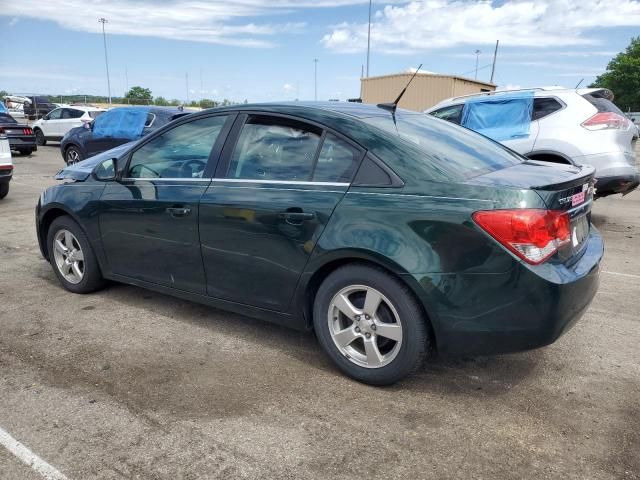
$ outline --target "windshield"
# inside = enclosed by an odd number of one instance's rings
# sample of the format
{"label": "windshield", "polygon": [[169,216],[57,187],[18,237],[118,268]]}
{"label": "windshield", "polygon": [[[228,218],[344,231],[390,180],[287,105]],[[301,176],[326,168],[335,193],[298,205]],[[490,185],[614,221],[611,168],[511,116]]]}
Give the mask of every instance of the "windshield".
{"label": "windshield", "polygon": [[366,118],[361,118],[364,122],[396,135],[418,146],[423,153],[426,162],[431,162],[434,171],[445,173],[447,177],[467,179],[480,175],[505,168],[523,162],[523,158],[514,152],[491,140],[470,130],[456,126],[448,122],[432,118],[425,114],[404,114],[397,114],[395,124],[391,115],[384,115]]}

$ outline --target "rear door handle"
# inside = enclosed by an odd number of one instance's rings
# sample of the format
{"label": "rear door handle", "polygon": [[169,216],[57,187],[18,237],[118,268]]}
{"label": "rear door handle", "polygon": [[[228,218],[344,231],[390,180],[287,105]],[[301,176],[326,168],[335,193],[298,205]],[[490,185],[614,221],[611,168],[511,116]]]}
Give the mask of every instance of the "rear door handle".
{"label": "rear door handle", "polygon": [[165,209],[168,213],[175,217],[183,217],[188,216],[191,212],[191,208],[185,207],[169,207]]}
{"label": "rear door handle", "polygon": [[284,219],[288,223],[294,225],[298,225],[305,221],[312,220],[315,218],[315,213],[305,212],[298,208],[291,208],[286,211],[279,214],[280,218]]}

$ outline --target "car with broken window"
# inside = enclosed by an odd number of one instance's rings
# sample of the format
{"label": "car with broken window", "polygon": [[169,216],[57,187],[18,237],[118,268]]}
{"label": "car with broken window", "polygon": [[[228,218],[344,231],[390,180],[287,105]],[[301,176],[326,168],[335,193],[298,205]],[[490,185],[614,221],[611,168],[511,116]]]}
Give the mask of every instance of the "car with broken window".
{"label": "car with broken window", "polygon": [[596,168],[596,196],[601,197],[617,193],[628,194],[640,184],[640,175],[635,165],[636,160],[633,143],[638,131],[633,124],[612,101],[614,97],[610,90],[602,88],[564,89],[557,86],[523,90],[508,90],[476,94],[448,99],[427,110],[428,114],[472,129],[502,143],[517,152],[531,159],[571,165],[587,164]]}
{"label": "car with broken window", "polygon": [[591,222],[595,168],[584,165],[559,165],[525,158],[475,132],[423,114],[390,107],[337,102],[240,105],[202,111],[175,120],[143,138],[63,169],[57,177],[64,182],[44,190],[35,208],[39,246],[65,290],[83,295],[105,287],[107,279],[137,286],[303,330],[314,330],[322,348],[339,369],[356,380],[377,385],[394,383],[417,369],[432,351],[455,355],[476,355],[520,351],[548,345],[570,329],[586,311],[597,290],[604,241]]}

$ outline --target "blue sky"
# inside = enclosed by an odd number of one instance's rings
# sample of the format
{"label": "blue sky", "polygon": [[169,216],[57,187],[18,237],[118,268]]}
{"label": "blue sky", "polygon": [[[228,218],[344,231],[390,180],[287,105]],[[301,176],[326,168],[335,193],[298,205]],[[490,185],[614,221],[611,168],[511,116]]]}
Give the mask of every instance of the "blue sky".
{"label": "blue sky", "polygon": [[[361,66],[365,63],[368,2],[359,0],[284,0],[200,1],[104,0],[100,2],[36,0],[22,0],[4,5],[0,17],[0,88],[14,93],[107,94],[100,16],[108,17],[107,36],[112,95],[122,95],[127,86],[140,85],[150,88],[155,96],[184,99],[208,98],[256,101],[314,99],[314,58],[318,58],[318,99],[358,97]],[[612,56],[626,47],[631,37],[640,33],[640,0],[617,0],[611,9],[611,0],[533,0],[519,1],[421,0],[411,2],[393,1],[374,3],[370,75],[379,75],[398,72],[423,63],[423,70],[474,77],[475,49],[481,49],[480,67],[490,64],[495,40],[501,39],[495,81],[501,86],[574,85],[583,78],[586,85],[604,70]],[[491,68],[481,68],[477,78],[488,80]],[[187,94],[186,74],[190,80]]]}

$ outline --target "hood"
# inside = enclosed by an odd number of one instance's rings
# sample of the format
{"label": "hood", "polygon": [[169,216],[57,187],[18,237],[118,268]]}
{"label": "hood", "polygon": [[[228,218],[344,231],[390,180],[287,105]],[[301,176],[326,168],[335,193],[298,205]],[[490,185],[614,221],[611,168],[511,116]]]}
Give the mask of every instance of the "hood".
{"label": "hood", "polygon": [[136,142],[129,142],[91,157],[78,163],[64,168],[56,174],[55,179],[60,180],[66,180],[83,181],[87,179],[97,164],[105,160],[113,158],[119,158],[129,150]]}

